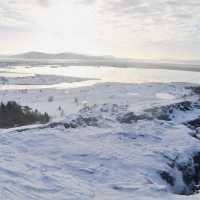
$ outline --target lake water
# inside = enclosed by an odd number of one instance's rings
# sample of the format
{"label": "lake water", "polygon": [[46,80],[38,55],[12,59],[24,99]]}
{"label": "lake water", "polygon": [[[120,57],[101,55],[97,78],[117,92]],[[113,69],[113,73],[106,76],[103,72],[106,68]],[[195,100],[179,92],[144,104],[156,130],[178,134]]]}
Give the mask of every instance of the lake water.
{"label": "lake water", "polygon": [[157,69],[150,69],[128,68],[109,67],[103,66],[99,67],[83,66],[66,66],[68,67],[53,66],[29,67],[23,66],[14,67],[5,69],[0,69],[0,76],[9,76],[14,77],[33,76],[34,74],[47,75],[69,76],[72,77],[96,79],[94,80],[89,80],[80,82],[66,83],[62,83],[54,85],[0,85],[0,90],[13,89],[27,89],[50,88],[55,88],[59,89],[66,88],[72,88],[93,85],[99,83],[111,82],[132,83],[162,82],[177,82],[200,83],[200,72],[184,71],[173,70]]}

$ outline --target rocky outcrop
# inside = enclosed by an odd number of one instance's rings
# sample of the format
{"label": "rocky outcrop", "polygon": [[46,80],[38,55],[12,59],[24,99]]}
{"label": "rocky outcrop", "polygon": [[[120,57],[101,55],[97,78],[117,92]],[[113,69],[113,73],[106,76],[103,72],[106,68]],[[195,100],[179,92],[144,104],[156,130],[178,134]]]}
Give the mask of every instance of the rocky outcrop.
{"label": "rocky outcrop", "polygon": [[[175,194],[186,195],[191,195],[199,192],[200,188],[200,152],[198,152],[193,154],[191,158],[186,162],[179,162],[178,158],[170,163],[169,162],[170,170],[168,171],[162,171],[158,172],[162,179],[164,180],[171,186],[172,190]],[[183,181],[183,184],[179,183]]]}
{"label": "rocky outcrop", "polygon": [[170,121],[174,118],[174,115],[175,111],[180,111],[184,112],[193,110],[194,108],[194,106],[192,102],[188,101],[184,101],[182,102],[181,102],[164,106],[158,107],[153,108],[145,110],[145,112],[148,116],[149,118],[161,120]]}
{"label": "rocky outcrop", "polygon": [[200,117],[197,118],[190,121],[185,122],[184,125],[185,125],[191,129],[192,131],[191,135],[196,138],[199,139],[200,139]]}

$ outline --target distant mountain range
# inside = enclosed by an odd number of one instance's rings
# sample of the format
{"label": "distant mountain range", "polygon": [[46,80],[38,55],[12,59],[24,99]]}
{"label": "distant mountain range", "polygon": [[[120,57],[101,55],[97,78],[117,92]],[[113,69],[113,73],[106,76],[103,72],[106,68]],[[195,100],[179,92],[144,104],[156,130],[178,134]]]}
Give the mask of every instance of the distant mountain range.
{"label": "distant mountain range", "polygon": [[[16,65],[17,64],[22,64],[24,63],[29,64],[33,64],[34,62],[39,63],[45,64],[48,63],[55,63],[53,64],[62,63],[68,64],[85,65],[98,66],[100,65],[118,67],[128,67],[151,68],[155,68],[172,69],[194,71],[200,71],[200,60],[177,60],[169,59],[165,60],[165,59],[158,60],[140,59],[120,58],[112,56],[97,56],[81,54],[73,53],[48,53],[36,51],[30,51],[32,52],[21,53],[23,54],[7,55],[0,55],[0,59],[4,62],[8,62]],[[0,61],[0,65],[2,66],[3,65]]]}
{"label": "distant mountain range", "polygon": [[200,65],[200,60],[184,60],[164,59],[157,60],[145,59],[141,59],[121,58],[108,55],[102,56],[98,56],[82,54],[66,52],[60,53],[48,53],[36,51],[29,51],[31,52],[20,53],[22,54],[8,55],[0,55],[1,60],[3,58],[22,59],[31,59],[35,60],[40,59],[62,59],[60,60],[75,59],[94,60],[105,60],[119,61],[117,62],[121,61],[141,63],[154,63],[154,64],[158,63],[165,64],[163,63],[170,64],[168,63],[179,64],[185,64]]}
{"label": "distant mountain range", "polygon": [[26,59],[114,59],[114,57],[110,56],[94,56],[81,54],[71,53],[51,53],[37,52],[33,51],[31,52],[30,52],[19,54],[9,56],[9,58],[13,58]]}

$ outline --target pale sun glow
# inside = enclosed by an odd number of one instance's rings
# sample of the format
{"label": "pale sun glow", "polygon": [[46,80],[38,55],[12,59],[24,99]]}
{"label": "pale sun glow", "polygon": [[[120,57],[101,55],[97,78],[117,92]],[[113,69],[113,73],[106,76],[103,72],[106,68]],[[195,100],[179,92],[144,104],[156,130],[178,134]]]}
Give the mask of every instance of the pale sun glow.
{"label": "pale sun glow", "polygon": [[181,0],[175,0],[171,1],[149,0],[138,1],[130,0],[119,0],[115,1],[109,0],[31,0],[27,1],[23,0],[10,0],[6,1],[0,0],[0,35],[1,41],[0,54],[4,54],[17,53],[29,51],[62,52],[71,52],[98,55],[112,55],[120,57],[155,59],[169,58],[176,59],[198,59],[200,50],[199,22],[200,20],[200,4],[198,0],[192,0],[185,2]]}

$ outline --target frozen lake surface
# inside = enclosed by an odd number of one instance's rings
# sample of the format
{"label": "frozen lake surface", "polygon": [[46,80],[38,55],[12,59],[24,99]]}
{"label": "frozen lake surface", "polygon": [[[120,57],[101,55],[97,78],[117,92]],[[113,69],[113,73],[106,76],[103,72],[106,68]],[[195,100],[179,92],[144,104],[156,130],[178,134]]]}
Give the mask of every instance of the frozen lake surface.
{"label": "frozen lake surface", "polygon": [[[191,71],[184,71],[161,69],[150,69],[128,68],[111,67],[103,66],[98,67],[92,66],[69,66],[65,67],[59,66],[39,66],[35,67],[21,66],[13,66],[10,68],[6,68],[0,69],[0,77],[13,77],[17,78],[18,84],[15,82],[17,84],[8,84],[0,85],[0,90],[15,89],[30,89],[51,88],[62,89],[69,88],[73,88],[87,86],[91,86],[95,84],[108,82],[127,83],[137,83],[160,82],[164,82],[162,83],[171,82],[200,83],[200,73]],[[48,83],[44,82],[45,84],[28,84],[21,84],[20,78],[26,77],[27,83],[30,76],[30,83],[31,81],[31,77],[40,75],[57,76],[57,77],[62,76],[80,78],[85,78],[81,81],[57,81],[57,84],[52,84],[52,80]]]}

